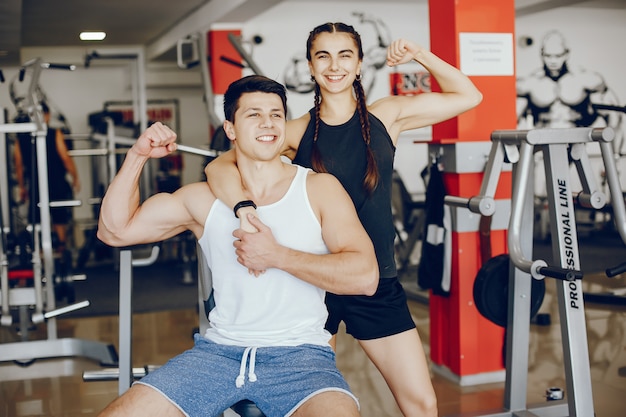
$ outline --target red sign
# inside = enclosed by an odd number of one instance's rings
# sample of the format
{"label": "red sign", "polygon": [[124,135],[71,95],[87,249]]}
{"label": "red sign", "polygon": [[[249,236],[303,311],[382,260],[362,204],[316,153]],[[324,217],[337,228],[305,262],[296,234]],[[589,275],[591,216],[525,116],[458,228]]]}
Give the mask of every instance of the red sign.
{"label": "red sign", "polygon": [[390,78],[390,95],[413,95],[425,92],[431,92],[430,75],[426,70],[413,73],[403,73],[395,72],[389,74]]}

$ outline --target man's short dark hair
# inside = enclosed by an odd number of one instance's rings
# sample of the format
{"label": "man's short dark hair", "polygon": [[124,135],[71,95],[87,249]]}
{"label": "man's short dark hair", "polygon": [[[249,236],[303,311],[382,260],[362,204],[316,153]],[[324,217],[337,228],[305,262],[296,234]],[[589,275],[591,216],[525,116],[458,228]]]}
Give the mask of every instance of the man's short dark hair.
{"label": "man's short dark hair", "polygon": [[46,114],[50,113],[50,109],[46,102],[44,101],[43,100],[40,104],[41,108],[43,113]]}
{"label": "man's short dark hair", "polygon": [[257,92],[277,94],[281,98],[285,115],[287,112],[287,105],[286,90],[284,86],[276,81],[264,76],[256,75],[251,75],[242,78],[231,83],[224,95],[224,109],[225,119],[234,123],[235,114],[239,106],[239,100],[244,93],[252,93]]}

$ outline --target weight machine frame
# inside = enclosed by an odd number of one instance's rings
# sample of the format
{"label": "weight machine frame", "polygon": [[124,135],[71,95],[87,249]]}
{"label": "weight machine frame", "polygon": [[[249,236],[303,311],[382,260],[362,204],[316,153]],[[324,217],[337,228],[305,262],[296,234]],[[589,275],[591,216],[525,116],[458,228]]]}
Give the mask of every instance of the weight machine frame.
{"label": "weight machine frame", "polygon": [[[20,71],[20,81],[28,68],[32,70],[28,93],[23,104],[33,122],[29,123],[8,124],[1,120],[0,129],[2,144],[2,154],[6,157],[5,133],[31,133],[34,137],[37,154],[36,160],[38,173],[40,225],[33,225],[32,231],[35,244],[33,260],[33,272],[34,288],[28,290],[34,292],[35,311],[32,317],[34,323],[47,322],[47,339],[0,344],[0,361],[31,361],[35,359],[77,356],[86,357],[107,365],[117,364],[117,355],[113,346],[100,342],[71,338],[57,339],[56,316],[89,305],[87,301],[56,309],[54,287],[54,264],[51,234],[51,224],[47,166],[46,138],[47,130],[42,113],[37,106],[38,82],[42,70],[47,68],[72,70],[74,66],[44,63],[39,57],[23,65]],[[10,232],[8,215],[5,211],[5,205],[8,209],[8,181],[3,181],[1,185],[2,211],[2,241],[0,242],[1,294],[2,311],[1,324],[7,326],[11,325],[12,321],[9,311],[14,295],[20,305],[28,305],[30,296],[22,294],[18,297],[8,285],[8,262],[4,245],[4,236]],[[44,276],[47,281],[45,307],[42,280]],[[41,252],[43,259],[43,276],[40,267],[39,244],[41,244]]]}
{"label": "weight machine frame", "polygon": [[[622,238],[626,242],[626,212],[611,145],[616,133],[610,128],[568,128],[569,129],[497,130],[491,134],[492,145],[479,196],[468,199],[446,195],[445,202],[450,205],[467,208],[484,216],[491,216],[495,211],[494,197],[500,173],[505,162],[513,163],[513,191],[508,233],[508,243],[511,262],[509,278],[508,311],[506,347],[506,375],[503,411],[488,414],[476,413],[470,415],[487,417],[536,416],[551,416],[588,417],[594,415],[594,409],[584,307],[574,205],[574,199],[584,207],[598,209],[606,205],[606,197],[599,189],[593,177],[589,158],[586,152],[586,144],[597,141],[600,147],[610,190],[615,223]],[[527,398],[531,279],[542,279],[546,277],[556,278],[557,295],[563,348],[563,358],[566,381],[566,399],[532,406],[527,405]],[[550,266],[543,260],[532,260],[532,228],[523,225],[533,224],[534,205],[533,164],[535,151],[541,151],[544,157],[554,262],[559,265]],[[583,189],[575,198],[571,188],[570,157],[576,167]]]}

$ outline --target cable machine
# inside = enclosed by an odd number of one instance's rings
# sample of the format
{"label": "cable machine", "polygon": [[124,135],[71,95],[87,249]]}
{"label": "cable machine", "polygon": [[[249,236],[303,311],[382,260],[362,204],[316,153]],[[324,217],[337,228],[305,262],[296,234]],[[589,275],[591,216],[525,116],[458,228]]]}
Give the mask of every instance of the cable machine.
{"label": "cable machine", "polygon": [[[586,417],[594,415],[594,410],[583,296],[575,215],[575,202],[586,208],[601,209],[606,203],[606,197],[599,189],[592,174],[590,160],[585,148],[588,143],[595,142],[599,144],[607,176],[615,224],[624,242],[626,242],[626,213],[611,143],[616,133],[610,128],[571,128],[567,129],[506,130],[494,131],[491,136],[492,145],[479,196],[468,199],[446,195],[445,204],[467,208],[484,216],[491,216],[495,211],[494,197],[500,173],[505,162],[513,163],[513,192],[508,232],[508,244],[510,256],[506,350],[506,370],[504,410],[491,414],[471,414],[487,417],[535,416],[553,416]],[[563,350],[563,357],[566,382],[566,399],[535,406],[527,406],[528,361],[532,279],[541,280],[546,277],[556,278],[556,284]],[[549,265],[543,260],[532,260],[532,228],[523,226],[533,223],[533,160],[533,154],[537,151],[543,152],[547,187],[554,265]],[[575,196],[572,190],[570,178],[570,159],[575,165],[583,190]],[[617,269],[626,270],[626,263]]]}
{"label": "cable machine", "polygon": [[[47,340],[39,340],[0,344],[0,361],[13,361],[25,363],[40,358],[47,358],[71,356],[81,356],[96,360],[103,364],[117,364],[117,357],[114,347],[100,342],[75,339],[57,339],[56,316],[88,306],[88,300],[56,309],[54,287],[54,264],[51,231],[50,206],[56,202],[49,202],[46,143],[47,128],[41,111],[38,107],[39,101],[39,78],[43,69],[55,69],[74,70],[73,66],[45,63],[38,57],[24,64],[20,70],[19,80],[23,81],[26,74],[30,74],[28,92],[16,106],[26,111],[32,121],[28,123],[7,123],[0,119],[0,147],[2,156],[6,159],[6,133],[31,133],[36,151],[37,179],[39,194],[39,223],[30,225],[29,231],[32,236],[32,272],[33,288],[9,288],[9,267],[6,236],[11,232],[11,225],[8,213],[9,202],[8,171],[0,183],[2,234],[0,249],[0,261],[1,275],[0,286],[2,310],[0,325],[11,326],[13,319],[10,311],[10,307],[19,306],[22,313],[27,306],[35,306],[31,319],[33,323],[47,322]],[[4,118],[3,112],[0,117]]]}

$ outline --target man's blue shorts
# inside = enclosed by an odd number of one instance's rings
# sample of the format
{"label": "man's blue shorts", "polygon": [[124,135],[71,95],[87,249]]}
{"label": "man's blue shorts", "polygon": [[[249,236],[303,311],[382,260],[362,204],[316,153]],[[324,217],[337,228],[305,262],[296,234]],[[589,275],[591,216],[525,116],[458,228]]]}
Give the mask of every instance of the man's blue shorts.
{"label": "man's blue shorts", "polygon": [[307,344],[294,347],[273,347],[249,348],[216,344],[196,333],[194,347],[173,358],[161,367],[142,378],[138,383],[150,386],[160,392],[187,416],[219,416],[222,412],[241,400],[247,399],[254,402],[267,417],[289,416],[310,397],[325,391],[343,391],[358,404],[358,400],[350,391],[348,384],[336,367],[335,354],[331,348]]}

